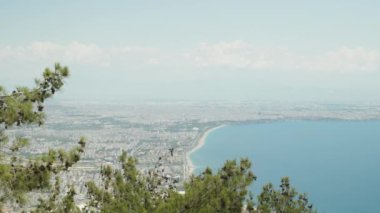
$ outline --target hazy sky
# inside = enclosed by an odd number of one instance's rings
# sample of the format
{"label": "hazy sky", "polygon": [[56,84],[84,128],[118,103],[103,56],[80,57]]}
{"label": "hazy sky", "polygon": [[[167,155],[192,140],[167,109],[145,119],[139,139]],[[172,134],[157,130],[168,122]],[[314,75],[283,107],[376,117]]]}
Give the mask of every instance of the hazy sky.
{"label": "hazy sky", "polygon": [[30,85],[46,66],[53,66],[54,62],[60,62],[71,69],[72,74],[59,98],[88,100],[103,99],[133,100],[137,99],[232,100],[264,100],[334,102],[380,102],[380,1],[368,0],[343,0],[253,1],[209,1],[205,0],[179,1],[80,1],[27,0],[23,1],[0,1],[0,85],[5,85],[9,90],[16,85]]}

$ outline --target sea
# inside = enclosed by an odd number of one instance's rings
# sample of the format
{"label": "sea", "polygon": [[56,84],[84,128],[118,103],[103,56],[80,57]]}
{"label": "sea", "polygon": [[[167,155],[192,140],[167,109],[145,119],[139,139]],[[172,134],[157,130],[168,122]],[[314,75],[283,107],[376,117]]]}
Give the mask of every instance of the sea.
{"label": "sea", "polygon": [[380,212],[380,120],[370,121],[304,120],[283,120],[234,125],[228,125],[210,132],[206,137],[204,146],[191,154],[190,158],[196,168],[195,173],[199,173],[208,166],[215,170],[221,167],[226,160],[247,157],[254,163],[252,169],[258,179],[250,186],[250,190],[257,196],[263,185],[270,182],[279,189],[281,177],[287,176],[297,191],[307,193],[310,201],[319,212],[338,213],[371,213]]}

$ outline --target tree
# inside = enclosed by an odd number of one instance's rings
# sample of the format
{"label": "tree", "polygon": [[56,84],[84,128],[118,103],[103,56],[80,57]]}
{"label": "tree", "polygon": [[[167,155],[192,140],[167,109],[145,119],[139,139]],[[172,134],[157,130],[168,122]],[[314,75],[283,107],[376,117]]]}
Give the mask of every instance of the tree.
{"label": "tree", "polygon": [[235,160],[227,161],[221,169],[217,173],[213,174],[212,170],[208,168],[200,175],[191,177],[189,182],[185,183],[185,189],[186,193],[182,195],[172,192],[170,198],[157,209],[157,212],[169,212],[166,210],[170,209],[170,212],[235,212],[242,212],[244,201],[247,201],[248,187],[256,178],[250,169],[251,165],[250,161],[247,159],[241,159],[238,164]]}
{"label": "tree", "polygon": [[[92,182],[87,182],[88,194],[90,201],[87,210],[106,212],[140,212],[177,213],[186,212],[190,213],[207,212],[240,212],[263,213],[311,213],[315,211],[309,203],[306,194],[299,194],[290,184],[288,178],[283,178],[280,186],[281,190],[275,190],[272,184],[268,184],[263,187],[263,190],[258,197],[258,204],[254,205],[254,200],[251,194],[248,190],[248,186],[257,178],[251,171],[251,162],[247,159],[241,159],[239,163],[235,160],[227,161],[222,168],[215,173],[209,168],[205,169],[200,175],[192,176],[189,181],[185,183],[185,195],[180,194],[173,188],[162,188],[159,184],[152,188],[150,178],[139,173],[136,167],[137,160],[132,157],[128,157],[124,151],[119,159],[122,166],[122,170],[114,169],[109,166],[103,167],[101,171],[103,183],[99,186]],[[160,174],[156,173],[153,176],[155,180],[161,180]]]}
{"label": "tree", "polygon": [[86,184],[87,189],[90,200],[88,204],[88,209],[93,210],[99,210],[103,212],[152,212],[161,200],[159,199],[155,199],[154,192],[148,189],[148,178],[140,174],[136,167],[137,160],[132,157],[127,157],[126,152],[123,152],[119,158],[119,162],[121,163],[122,170],[114,169],[110,166],[105,166],[101,168],[101,174],[103,182],[102,186],[98,186],[93,182],[91,181]]}
{"label": "tree", "polygon": [[56,63],[53,70],[46,68],[43,73],[42,79],[35,81],[36,85],[34,88],[30,89],[26,87],[19,87],[10,93],[7,93],[3,87],[0,87],[0,190],[0,212],[6,204],[9,208],[16,209],[27,202],[26,195],[27,192],[50,189],[50,182],[52,175],[56,175],[60,172],[66,170],[80,159],[80,153],[84,152],[85,144],[84,138],[81,138],[77,146],[68,151],[61,149],[57,150],[51,149],[46,153],[34,157],[28,158],[20,154],[20,150],[29,145],[29,141],[25,138],[20,137],[10,138],[6,133],[7,128],[13,128],[20,127],[24,125],[42,125],[45,119],[44,112],[44,104],[45,100],[53,96],[56,91],[60,90],[64,83],[64,79],[69,76],[69,71],[67,67],[63,67]]}
{"label": "tree", "polygon": [[259,212],[268,212],[289,213],[293,213],[316,212],[313,209],[313,205],[309,203],[308,198],[306,194],[299,194],[292,186],[291,188],[290,182],[288,177],[284,177],[281,181],[280,190],[275,190],[272,184],[268,184],[263,187],[263,191],[261,193],[258,197],[259,205],[258,203],[257,210]]}

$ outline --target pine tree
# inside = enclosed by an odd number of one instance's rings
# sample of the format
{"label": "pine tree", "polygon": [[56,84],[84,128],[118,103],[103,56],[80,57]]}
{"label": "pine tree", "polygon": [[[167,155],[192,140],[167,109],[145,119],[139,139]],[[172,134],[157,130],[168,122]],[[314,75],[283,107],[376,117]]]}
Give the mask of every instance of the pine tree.
{"label": "pine tree", "polygon": [[26,138],[18,137],[12,139],[7,135],[6,130],[10,128],[16,128],[25,125],[43,125],[45,119],[44,110],[44,104],[45,100],[53,96],[56,92],[60,90],[64,83],[64,79],[69,76],[69,71],[67,67],[63,67],[56,63],[53,70],[46,68],[43,73],[42,79],[36,80],[35,88],[19,87],[10,93],[0,86],[0,191],[0,211],[6,207],[14,210],[22,206],[27,203],[26,193],[33,191],[50,189],[50,184],[52,176],[66,170],[80,159],[80,154],[84,151],[85,145],[84,138],[81,138],[77,146],[68,151],[61,149],[57,150],[51,149],[49,151],[38,156],[28,158],[20,154],[20,150],[28,146],[29,142]]}
{"label": "pine tree", "polygon": [[[251,169],[251,162],[247,159],[241,159],[239,163],[235,160],[226,161],[223,167],[215,173],[209,168],[205,169],[201,174],[191,177],[189,181],[185,183],[185,194],[179,194],[174,187],[165,188],[161,186],[160,182],[162,179],[159,173],[155,172],[150,176],[145,176],[138,172],[136,168],[137,160],[132,157],[128,157],[124,151],[119,159],[123,169],[115,169],[110,166],[102,167],[101,172],[103,182],[99,186],[92,182],[87,183],[89,202],[86,210],[97,212],[143,212],[174,213],[223,212],[227,213],[234,212],[238,213],[242,212],[259,213],[311,213],[316,212],[313,207],[309,202],[306,194],[300,194],[290,185],[289,178],[283,178],[279,190],[274,189],[273,184],[268,184],[263,187],[263,190],[258,197],[258,202],[255,206],[253,195],[248,191],[248,188],[256,178]],[[152,187],[151,182],[159,183]]]}

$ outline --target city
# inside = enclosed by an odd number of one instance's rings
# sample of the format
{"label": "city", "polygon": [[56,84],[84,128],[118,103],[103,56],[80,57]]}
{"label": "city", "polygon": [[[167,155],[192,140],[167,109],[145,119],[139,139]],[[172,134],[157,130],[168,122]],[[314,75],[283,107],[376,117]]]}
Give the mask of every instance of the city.
{"label": "city", "polygon": [[[46,124],[40,127],[32,126],[20,129],[9,129],[9,135],[19,135],[30,139],[31,146],[24,150],[23,155],[37,155],[45,152],[52,148],[61,148],[68,149],[76,144],[80,137],[85,136],[87,143],[85,151],[80,161],[65,174],[63,180],[63,184],[73,184],[77,187],[78,193],[77,198],[79,202],[86,199],[86,190],[84,184],[91,179],[100,182],[99,171],[102,165],[110,165],[118,167],[118,157],[124,149],[129,155],[138,158],[138,166],[142,173],[147,175],[148,170],[153,168],[159,158],[166,157],[162,166],[165,170],[164,176],[178,179],[178,190],[182,191],[182,182],[191,175],[190,163],[187,155],[196,145],[198,140],[206,130],[224,124],[233,124],[238,125],[243,123],[262,122],[281,120],[295,120],[299,119],[308,120],[328,119],[349,120],[366,120],[377,119],[380,114],[380,108],[375,105],[356,105],[304,104],[300,105],[294,104],[264,102],[224,103],[217,102],[206,104],[186,102],[152,102],[148,104],[117,104],[81,103],[68,102],[49,104],[45,107],[47,117]],[[173,147],[173,155],[168,154]]]}

